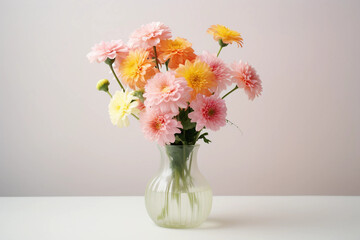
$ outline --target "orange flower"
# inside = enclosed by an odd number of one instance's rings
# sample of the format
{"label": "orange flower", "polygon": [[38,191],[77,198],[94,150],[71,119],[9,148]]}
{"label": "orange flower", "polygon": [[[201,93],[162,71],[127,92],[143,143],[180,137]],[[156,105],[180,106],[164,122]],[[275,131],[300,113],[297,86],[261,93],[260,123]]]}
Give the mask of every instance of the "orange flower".
{"label": "orange flower", "polygon": [[122,76],[122,80],[132,89],[143,89],[148,79],[152,77],[156,72],[154,67],[155,65],[153,61],[149,57],[149,52],[144,49],[137,49],[130,51],[128,56],[120,63],[118,70]]}
{"label": "orange flower", "polygon": [[234,42],[235,42],[242,47],[243,43],[243,40],[240,34],[240,33],[237,32],[226,27],[222,25],[216,24],[218,25],[212,25],[207,31],[207,33],[211,34],[216,41],[222,40],[223,43],[227,44],[231,44]]}
{"label": "orange flower", "polygon": [[193,61],[196,57],[195,53],[194,55],[194,50],[191,48],[192,44],[188,41],[186,39],[177,37],[173,40],[162,40],[158,46],[159,55],[158,57],[161,62],[164,63],[169,59],[170,59],[169,64],[170,65],[168,65],[170,69],[176,69],[179,65],[180,64],[184,64],[186,60]]}
{"label": "orange flower", "polygon": [[191,92],[192,99],[195,99],[197,94],[202,94],[208,96],[212,95],[212,93],[209,89],[216,86],[215,76],[208,64],[197,59],[193,62],[186,60],[185,65],[180,65],[176,71],[178,77],[182,77],[186,79],[188,86],[194,90]]}

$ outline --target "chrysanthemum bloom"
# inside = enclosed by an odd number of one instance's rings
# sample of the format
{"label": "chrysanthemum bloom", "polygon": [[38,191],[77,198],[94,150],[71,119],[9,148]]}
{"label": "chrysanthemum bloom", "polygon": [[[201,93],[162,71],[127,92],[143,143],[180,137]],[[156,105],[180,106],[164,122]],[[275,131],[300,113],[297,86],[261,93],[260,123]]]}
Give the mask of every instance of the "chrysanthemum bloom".
{"label": "chrysanthemum bloom", "polygon": [[113,40],[109,42],[106,42],[103,41],[93,46],[90,53],[87,54],[87,57],[91,63],[95,61],[100,62],[98,63],[105,61],[107,58],[112,59],[119,58],[121,59],[125,57],[129,51],[127,46],[120,40]]}
{"label": "chrysanthemum bloom", "polygon": [[127,90],[124,92],[116,91],[116,92],[113,96],[109,104],[109,113],[112,124],[121,128],[122,127],[127,127],[129,124],[129,118],[128,120],[129,115],[133,114],[137,114],[141,111],[137,108],[138,104],[137,99],[133,94],[133,92],[128,92]]}
{"label": "chrysanthemum bloom", "polygon": [[140,121],[143,133],[144,133],[145,137],[151,141],[156,141],[159,145],[163,145],[175,142],[175,134],[181,132],[179,128],[183,128],[180,122],[173,118],[173,116],[169,114],[165,114],[158,111],[152,111],[148,109],[140,114]]}
{"label": "chrysanthemum bloom", "polygon": [[205,127],[214,131],[219,130],[222,126],[226,125],[226,114],[227,110],[226,105],[224,100],[218,97],[213,95],[209,97],[204,96],[199,94],[195,100],[191,102],[190,106],[194,111],[188,115],[192,122],[196,122],[196,131],[198,131]]}
{"label": "chrysanthemum bloom", "polygon": [[231,44],[234,42],[236,42],[239,47],[240,44],[241,48],[243,44],[243,40],[240,34],[236,31],[230,29],[222,25],[216,24],[218,25],[212,25],[207,31],[207,33],[211,34],[216,41],[222,40],[223,43],[227,44]]}
{"label": "chrysanthemum bloom", "polygon": [[134,50],[131,50],[128,55],[120,64],[118,70],[122,77],[122,79],[130,88],[135,89],[143,89],[148,79],[152,77],[156,73],[154,68],[155,64],[149,57],[149,52],[143,49],[138,49]]}
{"label": "chrysanthemum bloom", "polygon": [[257,74],[255,69],[250,65],[246,62],[245,64],[241,61],[240,61],[238,62],[234,62],[231,66],[232,70],[231,75],[232,73],[232,80],[236,83],[239,88],[243,88],[248,96],[250,100],[252,100],[256,97],[260,95],[261,95],[262,89],[262,82]]}
{"label": "chrysanthemum bloom", "polygon": [[176,69],[179,65],[180,64],[184,64],[186,60],[193,61],[196,57],[192,48],[192,44],[188,41],[186,39],[177,37],[173,40],[167,40],[161,41],[159,45],[158,46],[159,56],[159,60],[163,63],[165,63],[169,58],[170,60],[168,65],[170,69]]}
{"label": "chrysanthemum bloom", "polygon": [[128,44],[131,48],[144,48],[146,49],[151,48],[156,45],[160,43],[160,40],[164,40],[168,39],[172,37],[171,31],[169,27],[160,22],[153,22],[142,26],[131,34]]}
{"label": "chrysanthemum bloom", "polygon": [[193,100],[198,93],[209,96],[213,93],[209,89],[216,87],[215,75],[211,70],[210,66],[206,63],[198,59],[193,62],[187,60],[184,65],[180,65],[176,71],[178,77],[184,77],[188,84],[188,86],[192,88],[191,95]]}
{"label": "chrysanthemum bloom", "polygon": [[215,92],[215,94],[219,94],[224,90],[230,85],[233,83],[230,79],[230,70],[224,62],[214,54],[211,54],[205,51],[199,57],[199,59],[206,63],[210,66],[212,72],[214,73],[217,85],[216,86],[216,87],[211,88],[211,91]]}
{"label": "chrysanthemum bloom", "polygon": [[160,111],[164,113],[171,113],[176,116],[179,112],[179,108],[187,108],[187,103],[190,99],[191,88],[187,86],[187,81],[183,78],[176,78],[174,72],[169,71],[165,73],[157,73],[153,78],[149,80],[145,86],[145,92],[144,97],[146,98],[144,103],[146,107],[152,108],[153,110]]}

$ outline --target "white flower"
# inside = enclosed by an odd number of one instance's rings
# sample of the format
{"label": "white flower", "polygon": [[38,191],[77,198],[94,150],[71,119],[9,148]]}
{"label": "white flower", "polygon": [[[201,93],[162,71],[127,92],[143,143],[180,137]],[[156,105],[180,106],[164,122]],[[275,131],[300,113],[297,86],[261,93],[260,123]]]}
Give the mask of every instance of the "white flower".
{"label": "white flower", "polygon": [[129,126],[129,121],[128,116],[132,114],[137,114],[141,111],[137,108],[138,104],[137,97],[133,96],[133,92],[128,92],[128,89],[124,92],[116,91],[116,92],[113,96],[109,104],[109,113],[112,124],[121,128],[121,127],[125,127]]}

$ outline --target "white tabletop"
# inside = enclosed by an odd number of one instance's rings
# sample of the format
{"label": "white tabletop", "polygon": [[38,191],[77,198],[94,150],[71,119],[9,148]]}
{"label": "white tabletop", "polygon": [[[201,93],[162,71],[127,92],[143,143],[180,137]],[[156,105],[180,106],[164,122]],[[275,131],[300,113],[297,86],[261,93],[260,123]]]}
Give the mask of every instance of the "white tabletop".
{"label": "white tabletop", "polygon": [[181,239],[227,240],[238,239],[250,240],[257,239],[275,240],[284,239],[288,240],[297,239],[306,240],[313,239],[360,240],[360,197],[214,197],[213,208],[208,221],[196,229],[167,229],[156,226],[150,219],[145,210],[143,197],[22,197],[15,198],[1,197],[0,202],[0,239],[7,240],[39,240],[43,239],[50,240],[54,239],[65,240],[73,239],[100,240],[123,239],[127,240],[138,239],[174,240]]}

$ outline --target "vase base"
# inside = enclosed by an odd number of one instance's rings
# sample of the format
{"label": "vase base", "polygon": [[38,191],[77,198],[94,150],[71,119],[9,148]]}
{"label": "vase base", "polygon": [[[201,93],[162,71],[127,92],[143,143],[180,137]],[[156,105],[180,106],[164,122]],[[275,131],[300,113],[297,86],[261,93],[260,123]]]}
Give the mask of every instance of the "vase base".
{"label": "vase base", "polygon": [[201,223],[194,225],[184,225],[178,224],[180,225],[175,224],[171,225],[167,224],[154,223],[158,226],[164,228],[182,229],[188,229],[195,228],[199,227],[202,223]]}

